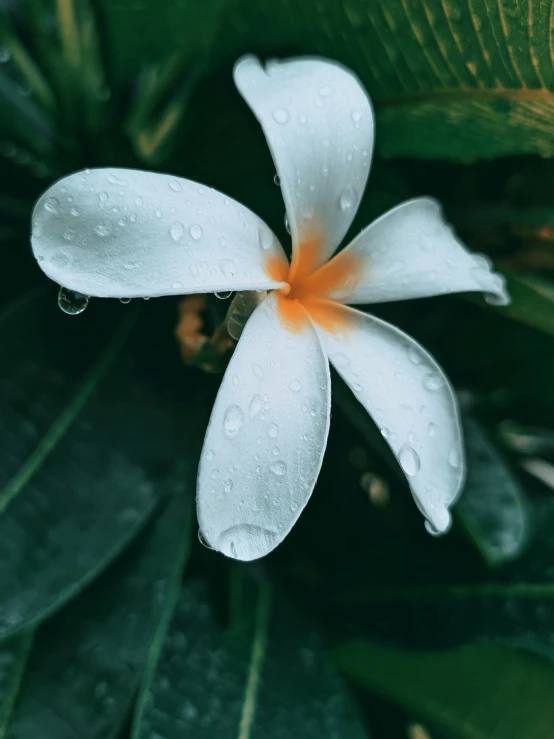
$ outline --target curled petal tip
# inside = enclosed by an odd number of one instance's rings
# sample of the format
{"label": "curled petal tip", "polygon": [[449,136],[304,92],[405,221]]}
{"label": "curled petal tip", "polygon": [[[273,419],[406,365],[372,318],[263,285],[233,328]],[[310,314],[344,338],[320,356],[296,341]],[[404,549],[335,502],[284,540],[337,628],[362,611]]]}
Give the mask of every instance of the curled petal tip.
{"label": "curled petal tip", "polygon": [[256,525],[246,524],[234,526],[226,530],[218,537],[217,546],[216,548],[228,557],[242,561],[251,561],[262,557],[276,547],[280,540],[278,533]]}
{"label": "curled petal tip", "polygon": [[427,519],[424,524],[427,531],[429,533],[433,536],[440,536],[448,532],[452,524],[452,517],[447,508],[442,508],[438,509],[435,509],[432,514],[432,518]]}

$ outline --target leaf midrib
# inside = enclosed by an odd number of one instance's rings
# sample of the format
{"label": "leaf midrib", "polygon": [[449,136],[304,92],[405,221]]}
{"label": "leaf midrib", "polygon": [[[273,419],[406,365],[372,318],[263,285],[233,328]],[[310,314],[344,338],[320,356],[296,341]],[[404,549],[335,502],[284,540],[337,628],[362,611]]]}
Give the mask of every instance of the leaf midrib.
{"label": "leaf midrib", "polygon": [[504,100],[516,102],[548,102],[554,103],[554,92],[546,88],[463,88],[457,89],[449,89],[431,90],[426,92],[386,98],[376,98],[374,101],[376,108],[395,107],[420,103],[449,102],[471,102],[478,101],[485,102],[497,100]]}
{"label": "leaf midrib", "polygon": [[70,402],[57,417],[18,471],[0,493],[0,514],[8,505],[19,493],[42,466],[45,461],[56,448],[91,395],[119,352],[136,320],[138,313],[135,311],[125,317],[116,330],[111,339],[73,396]]}

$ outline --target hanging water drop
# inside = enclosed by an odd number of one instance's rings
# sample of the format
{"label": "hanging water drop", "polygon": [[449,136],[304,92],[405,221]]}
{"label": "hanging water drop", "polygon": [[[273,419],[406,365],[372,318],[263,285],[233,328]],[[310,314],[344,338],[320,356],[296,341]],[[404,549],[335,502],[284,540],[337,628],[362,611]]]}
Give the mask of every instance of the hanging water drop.
{"label": "hanging water drop", "polygon": [[121,297],[119,299],[122,304],[128,304],[131,302],[131,298],[129,297]]}
{"label": "hanging water drop", "polygon": [[285,229],[290,236],[291,233],[291,229],[290,224],[287,213],[285,213],[284,220]]}
{"label": "hanging water drop", "polygon": [[78,292],[61,287],[58,294],[58,306],[63,312],[69,315],[77,315],[83,312],[87,307],[89,303],[89,297]]}
{"label": "hanging water drop", "polygon": [[278,174],[276,173],[274,176],[273,180],[275,185],[278,186],[280,186],[280,178]]}
{"label": "hanging water drop", "polygon": [[227,299],[232,295],[232,291],[225,291],[221,292],[216,292],[214,293],[215,297],[222,300]]}

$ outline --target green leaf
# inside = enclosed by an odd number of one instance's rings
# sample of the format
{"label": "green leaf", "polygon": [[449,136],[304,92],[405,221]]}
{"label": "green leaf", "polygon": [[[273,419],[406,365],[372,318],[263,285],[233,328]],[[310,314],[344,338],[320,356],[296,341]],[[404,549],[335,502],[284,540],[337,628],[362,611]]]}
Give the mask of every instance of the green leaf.
{"label": "green leaf", "polygon": [[522,550],[526,541],[528,524],[525,496],[521,486],[477,422],[466,416],[464,422],[464,434],[467,462],[467,476],[461,497],[455,509],[455,514],[461,518],[470,535],[482,552],[489,564],[495,564],[515,558]]}
{"label": "green leaf", "polygon": [[185,487],[182,467],[175,471],[171,486],[171,500],[134,544],[99,580],[54,618],[40,629],[28,665],[6,738],[11,739],[109,739],[117,736],[125,722],[152,644],[163,636],[173,606],[188,553],[192,526],[193,468],[188,467]]}
{"label": "green leaf", "polygon": [[528,0],[524,4],[500,3],[490,7],[483,1],[427,0],[350,0],[344,3],[323,3],[317,0],[286,4],[255,0],[227,3],[213,57],[227,65],[246,50],[265,55],[315,54],[335,59],[353,69],[362,79],[374,101],[377,115],[377,150],[386,157],[408,156],[463,161],[526,153],[554,155],[554,72],[551,61],[549,8],[539,0]]}
{"label": "green leaf", "polygon": [[0,739],[4,739],[8,724],[19,689],[21,681],[33,639],[33,632],[29,631],[0,644]]}
{"label": "green leaf", "polygon": [[[187,420],[182,393],[169,397],[164,386],[174,370],[174,363],[167,361],[160,344],[153,339],[157,332],[154,309],[136,324],[137,312],[133,306],[112,310],[112,306],[95,306],[95,314],[68,318],[57,309],[54,295],[43,295],[22,302],[6,314],[0,325],[0,341],[3,353],[0,380],[0,441],[3,451],[0,481],[0,633],[3,637],[37,623],[64,604],[99,574],[141,529],[152,512],[165,477],[185,449],[183,423],[195,424],[198,415],[192,402]],[[149,352],[157,345],[161,363],[155,374],[150,368]],[[176,349],[173,361],[178,366]]]}
{"label": "green leaf", "polygon": [[537,657],[502,648],[474,648],[440,653],[404,652],[363,641],[345,643],[333,651],[336,663],[344,672],[364,686],[397,702],[460,739],[534,739],[543,739],[550,735],[554,720],[554,704],[551,698],[554,687],[554,669],[550,663]]}
{"label": "green leaf", "polygon": [[247,607],[230,633],[223,630],[203,583],[193,582],[184,588],[156,670],[139,701],[133,734],[134,739],[147,739],[158,735],[170,739],[206,736],[224,738],[255,739],[271,736],[317,737],[334,735],[356,739],[368,736],[342,682],[328,663],[318,638],[285,603],[280,601],[267,584],[256,586]]}

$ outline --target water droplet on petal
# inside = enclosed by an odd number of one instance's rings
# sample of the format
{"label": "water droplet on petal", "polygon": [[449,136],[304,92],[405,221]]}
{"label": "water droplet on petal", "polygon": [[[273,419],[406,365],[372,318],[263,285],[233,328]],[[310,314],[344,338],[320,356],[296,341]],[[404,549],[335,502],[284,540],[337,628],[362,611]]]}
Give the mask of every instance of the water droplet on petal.
{"label": "water droplet on petal", "polygon": [[[214,294],[216,298],[223,300],[228,298],[232,295],[232,291],[225,291],[221,292],[215,292]],[[191,273],[193,269],[191,266]]]}
{"label": "water droplet on petal", "polygon": [[77,315],[83,312],[87,307],[89,303],[89,297],[78,292],[61,287],[58,294],[58,306],[63,312],[69,315]]}
{"label": "water droplet on petal", "polygon": [[290,236],[291,233],[291,229],[290,224],[287,213],[285,213],[284,220],[285,229]]}
{"label": "water droplet on petal", "polygon": [[182,237],[184,233],[184,227],[182,223],[178,222],[174,222],[170,227],[169,231],[171,237],[173,241],[178,242]]}
{"label": "water droplet on petal", "polygon": [[200,240],[203,234],[203,230],[201,226],[198,224],[194,224],[190,226],[189,231],[191,237],[195,240]]}
{"label": "water droplet on petal", "polygon": [[170,180],[169,185],[170,189],[174,191],[175,192],[180,192],[182,191],[182,187],[181,183],[177,180]]}
{"label": "water droplet on petal", "polygon": [[272,246],[274,238],[272,233],[267,229],[261,227],[258,229],[259,241],[260,245],[263,250],[268,250]]}
{"label": "water droplet on petal", "polygon": [[290,390],[295,393],[300,391],[302,387],[301,383],[299,380],[295,379],[290,382],[289,385]]}
{"label": "water droplet on petal", "polygon": [[223,428],[225,435],[229,438],[235,437],[242,427],[244,422],[244,414],[241,408],[237,405],[230,405],[226,410],[223,422]]}
{"label": "water droplet on petal", "polygon": [[223,275],[227,279],[233,279],[237,276],[238,272],[238,268],[234,261],[227,259],[223,259],[218,262],[218,265]]}
{"label": "water droplet on petal", "polygon": [[421,462],[418,453],[410,446],[406,444],[401,447],[398,457],[398,460],[405,474],[409,476],[414,476],[419,470],[421,466]]}
{"label": "water droplet on petal", "polygon": [[276,186],[280,186],[280,179],[278,174],[275,174],[273,179],[274,183]]}
{"label": "water droplet on petal", "polygon": [[361,113],[358,111],[352,111],[351,116],[352,120],[356,123],[360,123],[359,122],[361,119]]}
{"label": "water droplet on petal", "polygon": [[275,438],[277,437],[279,433],[279,429],[278,425],[274,423],[270,423],[268,426],[268,434],[271,438]]}
{"label": "water droplet on petal", "polygon": [[44,206],[47,211],[53,213],[58,213],[59,206],[59,202],[57,198],[53,197],[50,197],[45,200]]}
{"label": "water droplet on petal", "polygon": [[108,236],[111,232],[113,228],[111,222],[107,221],[95,225],[94,229],[95,233],[102,237]]}
{"label": "water droplet on petal", "polygon": [[408,355],[409,359],[412,363],[417,365],[421,363],[421,356],[417,349],[413,347],[410,347],[408,351]]}
{"label": "water droplet on petal", "polygon": [[252,370],[256,377],[260,379],[264,378],[264,373],[263,368],[258,364],[253,362],[252,366]]}
{"label": "water droplet on petal", "polygon": [[436,434],[437,428],[435,423],[431,422],[430,421],[427,428],[427,432],[429,437],[434,437]]}
{"label": "water droplet on petal", "polygon": [[433,372],[426,375],[423,379],[423,384],[424,388],[430,391],[435,391],[439,389],[443,386],[444,382],[443,378],[439,373]]}
{"label": "water droplet on petal", "polygon": [[287,469],[285,461],[278,461],[270,465],[270,469],[275,475],[280,476],[284,475]]}
{"label": "water droplet on petal", "polygon": [[172,288],[176,290],[181,289],[183,286],[181,282],[177,281],[176,281],[172,283]]}
{"label": "water droplet on petal", "polygon": [[461,466],[462,460],[461,450],[458,445],[454,444],[451,448],[449,452],[448,461],[453,468],[457,469]]}
{"label": "water droplet on petal", "polygon": [[106,180],[112,184],[120,185],[121,186],[125,186],[128,184],[127,180],[121,179],[117,176],[114,174],[110,174],[106,176]]}
{"label": "water droplet on petal", "polygon": [[290,116],[287,110],[283,108],[276,108],[272,114],[273,118],[277,123],[281,125],[285,125],[289,120]]}
{"label": "water droplet on petal", "polygon": [[249,415],[251,419],[257,416],[263,407],[263,400],[259,394],[255,394],[252,398],[249,405]]}
{"label": "water droplet on petal", "polygon": [[223,488],[225,493],[229,493],[232,492],[233,488],[233,481],[229,479],[224,482]]}
{"label": "water droplet on petal", "polygon": [[121,297],[119,299],[122,304],[128,304],[131,302],[131,298],[129,297]]}
{"label": "water droplet on petal", "polygon": [[353,210],[357,204],[358,200],[358,195],[356,190],[352,187],[347,187],[341,192],[339,199],[339,207],[342,212],[347,212]]}

